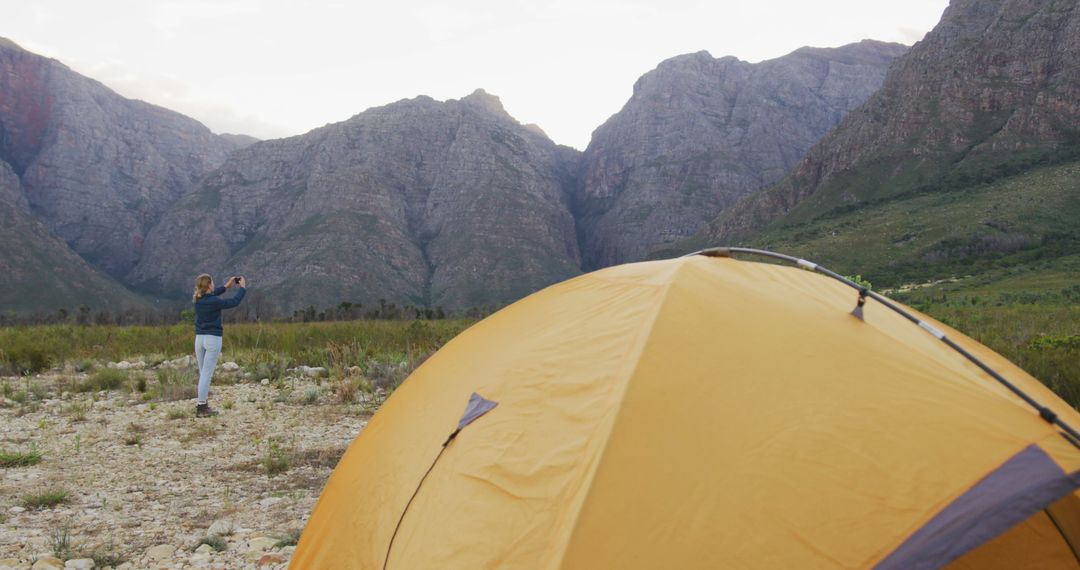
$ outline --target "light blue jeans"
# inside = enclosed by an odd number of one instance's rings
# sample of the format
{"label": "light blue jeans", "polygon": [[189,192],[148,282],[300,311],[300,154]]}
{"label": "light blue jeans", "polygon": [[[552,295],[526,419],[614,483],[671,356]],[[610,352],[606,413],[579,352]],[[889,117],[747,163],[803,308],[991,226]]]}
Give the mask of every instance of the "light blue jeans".
{"label": "light blue jeans", "polygon": [[199,371],[199,377],[197,403],[202,404],[207,402],[211,380],[222,348],[222,337],[213,335],[195,335],[195,349]]}

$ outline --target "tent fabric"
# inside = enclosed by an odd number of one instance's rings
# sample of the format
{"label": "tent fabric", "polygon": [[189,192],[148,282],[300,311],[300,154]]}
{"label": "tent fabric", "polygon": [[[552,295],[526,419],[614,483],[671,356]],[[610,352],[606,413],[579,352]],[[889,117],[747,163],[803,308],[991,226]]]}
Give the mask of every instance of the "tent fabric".
{"label": "tent fabric", "polygon": [[971,551],[948,566],[948,570],[1066,570],[1080,568],[1076,554],[1062,538],[1046,511],[1042,511],[984,545]]}
{"label": "tent fabric", "polygon": [[1047,517],[1061,535],[1065,544],[1080,562],[1080,496],[1074,495],[1068,495],[1054,504],[1046,510]]}
{"label": "tent fabric", "polygon": [[[1029,406],[932,335],[871,301],[860,320],[849,314],[857,294],[839,282],[800,269],[726,258],[691,257],[618,266],[580,276],[540,291],[479,322],[443,347],[405,381],[353,442],[328,481],[292,558],[291,568],[459,568],[464,569],[873,568],[909,546],[928,569],[1008,559],[1033,568],[1046,561],[1079,568],[1066,540],[1080,525],[1069,498],[1075,497],[1080,452]],[[1080,426],[1080,415],[1032,377],[974,340],[920,315],[1073,426]],[[1031,515],[990,537],[980,517],[948,517],[972,497],[994,512]],[[1013,459],[1037,474],[1055,473],[1017,498],[995,483]],[[500,403],[442,448],[461,418],[461,402],[475,392]],[[978,538],[942,555],[919,532],[943,520],[955,521],[945,530]],[[388,545],[401,519],[388,561]]]}

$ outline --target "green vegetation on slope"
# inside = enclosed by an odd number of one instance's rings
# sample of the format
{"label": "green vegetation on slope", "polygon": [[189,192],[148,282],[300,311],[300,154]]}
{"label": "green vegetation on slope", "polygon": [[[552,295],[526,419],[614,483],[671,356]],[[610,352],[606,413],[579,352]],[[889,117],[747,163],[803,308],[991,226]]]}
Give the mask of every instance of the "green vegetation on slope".
{"label": "green vegetation on slope", "polygon": [[[1080,162],[1043,167],[1022,174],[947,192],[910,193],[891,199],[836,210],[804,223],[771,228],[750,240],[756,246],[805,257],[843,273],[861,273],[878,286],[896,287],[913,282],[960,278],[970,286],[993,292],[993,282],[1014,280],[1012,287],[1020,289],[1014,279],[1025,275],[1025,284],[1051,289],[1080,278],[1080,194]],[[1032,278],[1032,273],[1041,274],[1044,282]]]}
{"label": "green vegetation on slope", "polygon": [[62,308],[75,312],[81,304],[95,309],[109,307],[116,310],[133,307],[145,307],[150,306],[111,278],[90,266],[59,239],[51,235],[40,223],[26,218],[26,214],[5,203],[0,202],[0,306],[6,311],[52,311]]}
{"label": "green vegetation on slope", "polygon": [[[1057,148],[1036,147],[1021,151],[973,151],[973,147],[959,152],[938,151],[916,160],[911,157],[908,145],[903,145],[866,159],[850,170],[838,173],[823,184],[773,225],[789,225],[805,223],[821,216],[862,208],[866,205],[910,197],[921,194],[961,192],[1049,167],[1080,162],[1080,141],[1074,140]],[[805,180],[794,179],[796,184],[806,184]],[[984,140],[977,135],[973,140]]]}

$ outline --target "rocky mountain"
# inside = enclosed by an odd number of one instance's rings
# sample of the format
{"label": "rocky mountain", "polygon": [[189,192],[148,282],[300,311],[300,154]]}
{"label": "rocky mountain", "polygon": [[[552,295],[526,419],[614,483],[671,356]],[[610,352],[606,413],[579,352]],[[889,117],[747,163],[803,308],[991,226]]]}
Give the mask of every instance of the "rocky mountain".
{"label": "rocky mountain", "polygon": [[[1080,6],[1076,0],[1048,2],[1025,0],[952,0],[939,23],[926,37],[892,65],[881,89],[850,114],[799,163],[790,176],[776,186],[745,199],[715,220],[693,243],[732,243],[746,240],[764,229],[808,223],[826,216],[852,211],[919,193],[959,191],[1028,171],[1033,167],[1080,158]],[[919,243],[921,230],[908,220],[896,240],[905,245]],[[976,235],[958,239],[985,239]]]}
{"label": "rocky mountain", "polygon": [[89,262],[117,277],[130,271],[141,257],[144,238],[166,210],[239,145],[237,141],[219,137],[197,121],[160,107],[122,97],[99,83],[76,73],[57,61],[25,51],[9,40],[0,39],[0,156],[18,178],[32,215]]}
{"label": "rocky mountain", "polygon": [[632,96],[622,109],[596,130],[585,153],[575,204],[583,257],[587,268],[642,259],[651,248],[691,236],[739,199],[781,179],[815,142],[878,89],[892,60],[907,50],[903,45],[866,41],[833,49],[803,48],[780,58],[753,64],[732,57],[714,58],[706,51],[671,58],[637,80]]}
{"label": "rocky mountain", "polygon": [[0,228],[0,236],[35,235],[50,251],[33,255],[54,260],[23,275],[21,283],[41,283],[53,266],[93,272],[94,290],[107,290],[116,283],[91,267],[101,268],[140,292],[183,300],[196,273],[246,274],[270,303],[285,311],[346,302],[410,304],[451,309],[507,302],[587,269],[708,244],[740,242],[772,245],[826,261],[857,261],[852,272],[873,270],[886,284],[984,269],[985,263],[1056,263],[1080,246],[1075,179],[1080,159],[1080,31],[1076,1],[954,0],[938,26],[913,48],[868,41],[833,49],[805,48],[757,65],[698,52],[670,59],[639,79],[625,108],[598,129],[584,154],[552,143],[537,125],[522,125],[508,115],[497,98],[482,91],[443,103],[424,96],[379,107],[297,137],[260,142],[244,137],[214,135],[190,119],[115,94],[55,62],[0,41],[0,158],[7,166],[1,214],[23,225]]}
{"label": "rocky mountain", "polygon": [[523,126],[507,114],[498,99],[480,90],[462,99],[439,102],[424,96],[370,109],[344,122],[317,129],[301,136],[258,143],[237,151],[169,212],[148,236],[142,258],[127,279],[138,287],[175,296],[189,289],[192,276],[204,271],[216,274],[244,274],[283,309],[335,305],[343,301],[371,304],[379,301],[459,308],[514,300],[546,285],[579,273],[581,264],[570,207],[573,173],[581,153],[556,145],[536,129]]}
{"label": "rocky mountain", "polygon": [[29,205],[22,191],[18,177],[8,162],[0,161],[0,310],[42,312],[63,308],[72,312],[81,304],[93,309],[110,308],[115,310],[146,305],[116,281],[96,270],[29,214]]}

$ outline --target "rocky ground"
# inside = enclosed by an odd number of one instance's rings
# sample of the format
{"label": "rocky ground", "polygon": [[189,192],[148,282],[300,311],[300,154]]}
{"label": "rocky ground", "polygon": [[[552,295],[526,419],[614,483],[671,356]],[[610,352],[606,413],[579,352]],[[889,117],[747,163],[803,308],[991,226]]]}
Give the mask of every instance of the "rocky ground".
{"label": "rocky ground", "polygon": [[[317,377],[319,370],[291,371],[291,376],[272,382],[235,369],[217,374],[210,402],[222,412],[215,418],[195,418],[193,399],[166,400],[125,388],[85,393],[70,390],[86,374],[58,371],[28,378],[0,378],[8,386],[22,387],[21,397],[0,399],[0,453],[7,453],[9,466],[0,467],[0,569],[79,568],[284,568],[325,481],[345,449],[364,426],[374,405],[360,393],[358,402]],[[40,462],[30,465],[12,465],[10,454],[41,454]],[[140,365],[125,373],[155,381],[154,373]]]}

